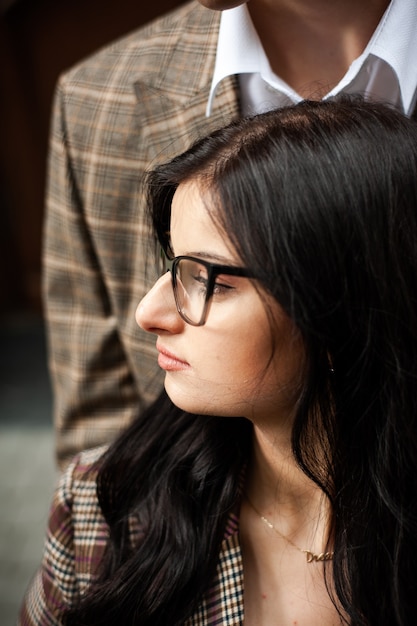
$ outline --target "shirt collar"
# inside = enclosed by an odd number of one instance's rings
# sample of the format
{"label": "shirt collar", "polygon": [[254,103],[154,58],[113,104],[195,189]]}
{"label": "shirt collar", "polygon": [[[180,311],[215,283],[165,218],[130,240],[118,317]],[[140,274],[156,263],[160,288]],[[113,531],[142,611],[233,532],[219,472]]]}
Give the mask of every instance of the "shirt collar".
{"label": "shirt collar", "polygon": [[[415,95],[417,83],[417,3],[413,0],[392,0],[364,52],[353,62],[348,71],[337,86],[326,97],[334,95],[346,88],[369,61],[376,58],[388,65],[394,73],[399,84],[403,109],[409,115],[415,103]],[[266,82],[278,89],[293,102],[300,101],[300,96],[288,85],[273,73],[249,14],[246,3],[237,7],[222,12],[219,33],[215,68],[207,108],[207,115],[210,115],[217,88],[221,81],[228,76],[255,73],[259,73]],[[389,100],[390,93],[385,98]]]}
{"label": "shirt collar", "polygon": [[413,0],[392,0],[383,17],[375,33],[361,57],[374,56],[383,60],[393,69],[398,79],[404,111],[410,115],[415,105],[415,96],[417,84],[417,3]]}

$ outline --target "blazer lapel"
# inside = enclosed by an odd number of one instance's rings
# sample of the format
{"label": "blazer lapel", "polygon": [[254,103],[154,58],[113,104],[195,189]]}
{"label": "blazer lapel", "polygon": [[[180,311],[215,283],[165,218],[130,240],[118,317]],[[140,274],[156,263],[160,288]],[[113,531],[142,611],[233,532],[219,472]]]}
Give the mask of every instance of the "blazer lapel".
{"label": "blazer lapel", "polygon": [[138,72],[139,77],[134,84],[138,110],[138,118],[142,127],[141,138],[141,151],[145,151],[144,156],[151,167],[157,163],[166,160],[188,148],[192,142],[237,117],[240,109],[237,82],[235,77],[223,81],[215,98],[212,114],[207,118],[205,113],[214,69],[220,16],[219,12],[208,10],[193,4],[193,9],[186,14],[186,18],[178,26],[178,33],[170,31],[169,53],[163,58],[163,62],[150,73],[148,63],[146,72],[142,72],[139,63]]}

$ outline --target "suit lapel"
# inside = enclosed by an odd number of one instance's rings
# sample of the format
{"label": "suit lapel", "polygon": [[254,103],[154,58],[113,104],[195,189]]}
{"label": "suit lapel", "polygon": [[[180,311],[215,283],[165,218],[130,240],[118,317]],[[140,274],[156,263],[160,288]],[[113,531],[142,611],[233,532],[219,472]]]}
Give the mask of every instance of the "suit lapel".
{"label": "suit lapel", "polygon": [[237,81],[234,77],[223,81],[216,96],[211,116],[207,118],[205,114],[214,69],[220,16],[219,12],[212,11],[193,5],[192,10],[188,9],[185,19],[177,23],[178,33],[171,30],[169,52],[162,63],[151,72],[147,63],[147,73],[142,72],[139,62],[138,73],[139,78],[134,84],[138,110],[138,118],[142,127],[141,136],[141,152],[145,150],[144,157],[150,166],[168,159],[188,148],[193,141],[207,134],[212,130],[224,125],[239,115],[239,102]]}

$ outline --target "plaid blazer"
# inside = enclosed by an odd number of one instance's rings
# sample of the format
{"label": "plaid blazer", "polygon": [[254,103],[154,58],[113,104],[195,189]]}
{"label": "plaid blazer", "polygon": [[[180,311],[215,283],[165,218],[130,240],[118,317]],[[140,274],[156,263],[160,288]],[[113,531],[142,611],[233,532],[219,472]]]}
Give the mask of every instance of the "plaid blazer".
{"label": "plaid blazer", "polygon": [[[68,467],[62,477],[56,491],[50,514],[49,523],[42,564],[26,594],[19,616],[18,626],[59,626],[62,622],[63,611],[74,604],[90,583],[104,550],[108,535],[108,530],[97,501],[95,475],[91,470],[92,464],[98,460],[105,448],[101,447],[80,454]],[[236,515],[231,515],[228,522],[218,561],[216,576],[195,614],[186,622],[185,626],[237,626],[243,624],[243,566],[238,531],[238,520]],[[133,543],[138,534],[132,523],[131,538]]]}
{"label": "plaid blazer", "polygon": [[54,414],[57,433],[57,454],[61,461],[81,450],[110,442],[162,389],[162,374],[157,366],[155,340],[139,329],[135,322],[135,308],[155,280],[147,264],[152,239],[146,217],[142,179],[145,171],[183,151],[196,139],[240,114],[236,79],[225,80],[216,96],[212,115],[206,119],[205,113],[214,67],[220,14],[192,1],[98,52],[63,75],[58,82],[54,102],[50,140],[44,246],[44,299],[48,333],[49,359],[55,398]]}
{"label": "plaid blazer", "polygon": [[146,170],[186,149],[192,141],[238,116],[240,111],[236,78],[222,81],[214,102],[212,115],[206,119],[205,113],[215,62],[220,13],[206,9],[196,2],[191,2],[98,52],[62,76],[58,82],[54,104],[50,143],[44,249],[44,295],[48,334],[50,368],[54,390],[58,457],[61,461],[81,450],[108,442],[130,423],[136,414],[156,396],[162,385],[162,373],[157,366],[154,339],[136,326],[134,315],[137,304],[154,282],[148,264],[151,240],[141,180]]}

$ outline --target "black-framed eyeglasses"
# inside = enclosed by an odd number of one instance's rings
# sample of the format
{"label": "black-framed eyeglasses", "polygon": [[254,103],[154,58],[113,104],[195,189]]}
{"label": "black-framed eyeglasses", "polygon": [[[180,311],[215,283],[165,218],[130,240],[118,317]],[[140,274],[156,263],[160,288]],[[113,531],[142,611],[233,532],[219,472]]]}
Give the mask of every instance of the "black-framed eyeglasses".
{"label": "black-framed eyeglasses", "polygon": [[216,289],[225,289],[229,287],[216,284],[216,278],[220,275],[224,275],[253,278],[252,272],[246,268],[217,264],[190,256],[178,256],[172,259],[165,257],[165,270],[171,271],[172,284],[177,310],[182,319],[189,324],[195,326],[201,326],[205,324],[211,299]]}

